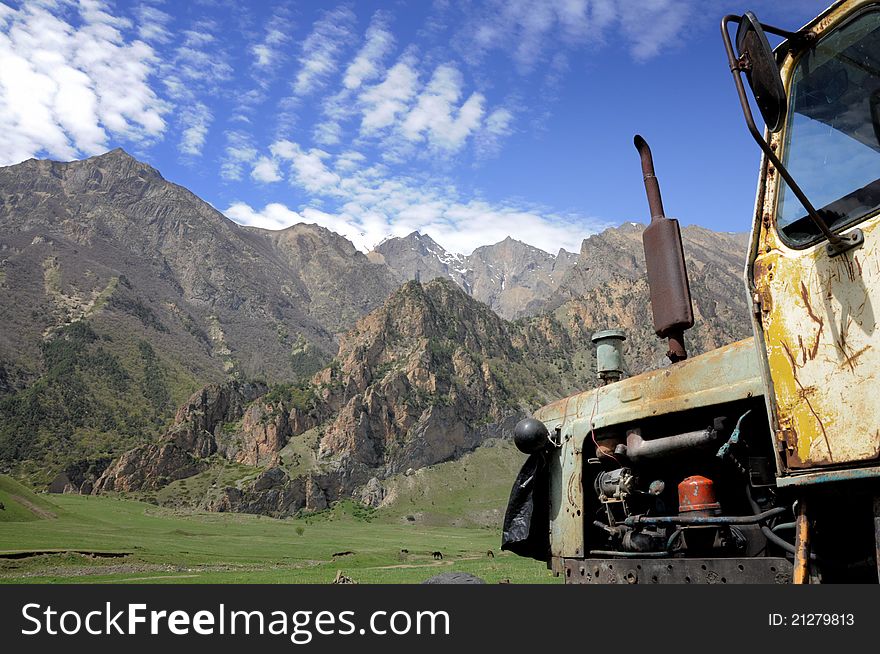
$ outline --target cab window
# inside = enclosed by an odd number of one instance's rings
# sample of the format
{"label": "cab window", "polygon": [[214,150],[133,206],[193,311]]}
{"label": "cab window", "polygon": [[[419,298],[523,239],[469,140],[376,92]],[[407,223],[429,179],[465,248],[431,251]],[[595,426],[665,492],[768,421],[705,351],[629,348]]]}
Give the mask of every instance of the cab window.
{"label": "cab window", "polygon": [[[860,15],[822,39],[800,56],[792,78],[783,162],[810,200],[832,229],[839,229],[863,219],[880,208],[880,11],[870,11]],[[777,224],[784,240],[794,247],[805,247],[821,240],[821,234],[788,186],[783,183],[777,210]]]}

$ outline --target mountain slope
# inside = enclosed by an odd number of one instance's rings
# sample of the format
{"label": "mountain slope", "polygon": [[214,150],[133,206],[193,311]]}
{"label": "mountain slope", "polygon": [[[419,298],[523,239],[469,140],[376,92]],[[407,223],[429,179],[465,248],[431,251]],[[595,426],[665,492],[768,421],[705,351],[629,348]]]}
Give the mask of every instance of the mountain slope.
{"label": "mountain slope", "polygon": [[[611,228],[584,240],[576,265],[570,268],[554,293],[548,297],[545,306],[575,339],[588,339],[594,331],[609,328],[624,328],[627,335],[624,350],[628,372],[635,374],[665,364],[666,343],[657,339],[654,333],[642,242],[643,224],[628,223],[618,228]],[[695,318],[695,327],[684,334],[689,354],[695,355],[751,335],[745,287],[742,277],[748,235],[741,233],[720,233],[694,226],[681,229]]]}
{"label": "mountain slope", "polygon": [[275,387],[242,411],[194,430],[208,441],[180,437],[194,432],[184,411],[178,413],[179,422],[157,445],[145,445],[124,455],[112,465],[94,487],[100,491],[156,490],[176,479],[194,476],[213,465],[204,457],[251,465],[262,471],[255,481],[251,474],[208,502],[210,508],[286,515],[303,508],[316,509],[353,494],[374,503],[383,498],[382,478],[458,458],[492,437],[509,436],[517,418],[542,403],[591,383],[590,352],[585,344],[571,341],[560,324],[546,316],[516,324],[505,321],[449,280],[436,279],[426,284],[408,282],[341,338],[337,358],[307,385]]}
{"label": "mountain slope", "polygon": [[154,438],[178,405],[199,386],[233,377],[260,378],[275,382],[306,379],[325,364],[336,350],[336,335],[382,301],[397,285],[387,267],[374,265],[341,236],[315,225],[298,225],[276,232],[238,226],[187,190],[164,180],[158,171],[117,149],[104,155],[70,163],[32,160],[0,169],[0,395],[5,420],[0,425],[0,463],[32,459],[40,470],[45,459],[54,468],[74,457],[106,454]]}
{"label": "mountain slope", "polygon": [[392,269],[400,282],[412,280],[428,281],[438,277],[453,280],[474,298],[486,304],[502,317],[509,319],[539,313],[543,308],[545,299],[551,295],[566,272],[574,263],[578,256],[561,249],[556,256],[509,237],[496,244],[478,247],[468,256],[449,253],[427,235],[414,232],[405,237],[388,239],[377,246],[369,255],[372,260],[384,263]]}

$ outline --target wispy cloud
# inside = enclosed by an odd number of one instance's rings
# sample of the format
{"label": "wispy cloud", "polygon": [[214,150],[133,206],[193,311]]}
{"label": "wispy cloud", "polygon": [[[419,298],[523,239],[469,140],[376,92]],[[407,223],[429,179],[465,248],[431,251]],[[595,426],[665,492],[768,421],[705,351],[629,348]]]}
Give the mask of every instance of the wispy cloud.
{"label": "wispy cloud", "polygon": [[254,58],[254,65],[258,72],[262,81],[266,73],[276,70],[284,61],[287,57],[288,47],[292,39],[293,24],[284,14],[283,10],[277,10],[269,19],[264,28],[264,32],[260,41],[251,46],[250,51]]}
{"label": "wispy cloud", "polygon": [[389,29],[387,16],[381,12],[377,12],[373,17],[365,35],[365,42],[356,56],[346,69],[343,81],[345,88],[352,90],[359,88],[363,82],[371,80],[379,76],[383,69],[382,62],[391,51],[396,41]]}
{"label": "wispy cloud", "polygon": [[641,7],[634,7],[632,3],[622,3],[619,7],[619,14],[622,30],[631,44],[631,55],[638,61],[644,61],[655,57],[663,50],[673,46],[676,42],[675,36],[689,24],[688,18],[693,11],[693,5],[679,0],[656,0]]}
{"label": "wispy cloud", "polygon": [[75,19],[72,11],[58,11],[56,15],[36,4],[24,4],[18,10],[4,5],[0,15],[0,164],[12,164],[42,153],[64,160],[105,151],[110,136],[135,142],[144,142],[161,137],[166,127],[164,116],[170,109],[151,86],[158,61],[153,49],[143,41],[129,39],[123,34],[131,29],[130,21],[114,17],[102,2],[79,5]]}
{"label": "wispy cloud", "polygon": [[521,73],[528,74],[535,70],[539,63],[546,61],[565,48],[604,45],[614,27],[619,27],[634,59],[641,61],[652,57],[675,42],[674,36],[688,25],[687,19],[695,3],[689,0],[653,0],[649,2],[633,2],[629,0],[544,0],[538,3],[527,0],[491,0],[483,5],[463,5],[462,26],[454,40],[461,57],[477,66],[493,51],[508,53]]}
{"label": "wispy cloud", "polygon": [[394,124],[398,117],[406,111],[415,96],[419,86],[419,77],[415,58],[410,54],[406,54],[388,70],[384,80],[376,85],[365,89],[358,100],[362,109],[361,134],[373,134]]}
{"label": "wispy cloud", "polygon": [[220,39],[215,35],[222,29],[214,20],[198,20],[183,32],[177,46],[172,49],[169,59],[162,65],[163,81],[167,95],[177,104],[177,125],[180,130],[179,151],[184,157],[192,158],[201,156],[215,113],[209,109],[208,103],[220,96],[225,83],[232,79],[234,70],[228,60],[228,55]]}
{"label": "wispy cloud", "polygon": [[339,7],[325,15],[315,23],[311,32],[303,42],[299,59],[300,69],[296,76],[293,87],[294,93],[298,96],[304,96],[323,86],[331,75],[338,71],[340,57],[352,39],[352,31],[357,18],[348,7]]}
{"label": "wispy cloud", "polygon": [[[224,213],[230,218],[242,224],[278,229],[300,222],[315,222],[347,237],[360,249],[367,251],[389,235],[402,236],[416,230],[429,234],[450,251],[468,253],[477,245],[499,241],[512,236],[554,253],[560,246],[577,251],[584,234],[603,228],[605,223],[585,217],[562,215],[543,208],[525,206],[520,203],[494,203],[462,196],[454,186],[427,182],[413,177],[391,175],[385,167],[365,165],[365,157],[358,152],[347,151],[335,158],[324,151],[313,149],[307,150],[292,141],[278,141],[270,148],[274,166],[288,165],[290,183],[312,194],[313,199],[301,209],[293,209],[281,203],[270,203],[260,209],[243,202],[233,202]],[[325,200],[336,209],[319,209],[316,205]],[[273,173],[281,175],[276,166]]]}
{"label": "wispy cloud", "polygon": [[138,37],[144,41],[161,44],[169,43],[172,39],[172,33],[169,29],[169,26],[172,21],[172,16],[155,6],[146,3],[141,5],[136,9]]}
{"label": "wispy cloud", "polygon": [[455,151],[459,149],[467,138],[480,127],[484,111],[485,97],[480,93],[474,92],[458,107],[462,92],[463,80],[460,72],[450,64],[438,66],[430,81],[419,96],[415,106],[406,117],[401,126],[402,133],[409,141],[420,141],[424,138],[433,149]]}
{"label": "wispy cloud", "polygon": [[220,174],[222,178],[228,181],[239,181],[243,179],[245,168],[258,158],[258,150],[254,145],[250,136],[243,131],[226,131],[226,144],[223,157],[221,161]]}
{"label": "wispy cloud", "polygon": [[202,102],[197,102],[184,108],[181,113],[180,119],[183,129],[180,141],[180,152],[186,155],[195,156],[200,155],[205,142],[209,127],[213,119],[213,115],[207,106]]}

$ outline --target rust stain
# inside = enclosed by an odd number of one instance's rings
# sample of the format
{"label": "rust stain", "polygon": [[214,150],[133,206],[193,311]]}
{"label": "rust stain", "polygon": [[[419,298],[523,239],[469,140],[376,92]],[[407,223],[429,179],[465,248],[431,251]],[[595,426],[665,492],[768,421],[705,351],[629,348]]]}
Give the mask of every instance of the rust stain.
{"label": "rust stain", "polygon": [[798,372],[799,367],[796,362],[787,344],[783,342],[783,348],[790,361],[794,380],[798,388],[798,396],[805,404],[817,423],[824,439],[828,454],[828,462],[833,463],[834,461],[831,445],[824,423],[812,404],[810,396],[817,390],[815,386],[804,387],[798,376]]}
{"label": "rust stain", "polygon": [[870,346],[866,346],[851,355],[847,356],[845,363],[847,364],[852,372],[855,372],[855,362],[864,354],[870,350]]}
{"label": "rust stain", "polygon": [[810,318],[819,325],[820,329],[825,325],[823,319],[816,315],[812,308],[808,291],[802,279],[800,283],[801,291],[801,295]]}
{"label": "rust stain", "polygon": [[570,476],[568,480],[567,491],[567,499],[570,506],[577,507],[579,503],[579,498],[582,498],[581,479],[581,473],[579,472]]}

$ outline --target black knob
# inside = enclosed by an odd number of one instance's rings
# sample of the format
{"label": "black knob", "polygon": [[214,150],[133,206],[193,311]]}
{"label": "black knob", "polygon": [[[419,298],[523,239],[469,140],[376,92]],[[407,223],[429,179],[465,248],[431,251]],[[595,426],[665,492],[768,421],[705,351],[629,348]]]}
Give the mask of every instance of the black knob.
{"label": "black knob", "polygon": [[549,433],[547,428],[542,421],[532,418],[526,418],[518,422],[514,430],[514,441],[517,448],[528,455],[542,450],[549,444]]}

